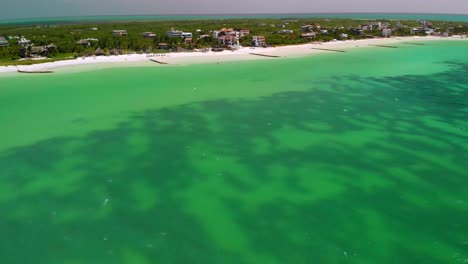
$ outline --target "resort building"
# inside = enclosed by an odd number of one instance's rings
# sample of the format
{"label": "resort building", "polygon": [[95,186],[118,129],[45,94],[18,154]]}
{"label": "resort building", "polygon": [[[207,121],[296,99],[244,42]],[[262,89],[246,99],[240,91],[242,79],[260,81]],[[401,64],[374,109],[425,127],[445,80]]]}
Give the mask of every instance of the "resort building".
{"label": "resort building", "polygon": [[266,38],[263,36],[253,36],[252,41],[253,46],[257,47],[261,47],[266,46]]}
{"label": "resort building", "polygon": [[128,34],[127,30],[113,30],[112,33],[113,36],[127,36]]}
{"label": "resort building", "polygon": [[301,37],[305,39],[315,39],[316,37],[316,33],[314,32],[308,32],[310,33],[305,33],[301,34]]}
{"label": "resort building", "polygon": [[156,34],[153,32],[144,32],[143,35],[144,38],[156,38]]}
{"label": "resort building", "polygon": [[0,47],[7,47],[9,46],[9,42],[8,41],[5,37],[1,36],[0,37]]}

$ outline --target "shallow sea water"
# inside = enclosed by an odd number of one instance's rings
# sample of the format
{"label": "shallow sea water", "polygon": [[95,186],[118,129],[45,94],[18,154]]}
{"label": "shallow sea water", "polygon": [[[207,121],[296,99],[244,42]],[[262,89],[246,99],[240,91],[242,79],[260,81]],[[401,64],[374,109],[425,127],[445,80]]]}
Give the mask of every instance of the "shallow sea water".
{"label": "shallow sea water", "polygon": [[468,41],[430,42],[423,46],[399,44],[399,49],[374,48],[356,49],[346,53],[317,55],[296,59],[281,59],[172,67],[119,68],[66,74],[7,77],[0,79],[0,263],[101,263],[455,263],[467,263],[468,253]]}

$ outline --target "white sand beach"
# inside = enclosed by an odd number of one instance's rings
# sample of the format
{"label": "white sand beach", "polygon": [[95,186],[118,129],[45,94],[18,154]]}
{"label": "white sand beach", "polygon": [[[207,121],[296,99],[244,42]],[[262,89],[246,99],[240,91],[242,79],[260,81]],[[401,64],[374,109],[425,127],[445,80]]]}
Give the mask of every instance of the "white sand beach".
{"label": "white sand beach", "polygon": [[[372,45],[388,45],[411,41],[457,40],[468,40],[468,38],[460,36],[446,37],[423,37],[413,36],[411,37],[399,37],[375,39],[355,40],[340,41],[321,43],[312,43],[299,45],[265,48],[255,48],[245,47],[235,51],[210,52],[178,52],[162,54],[133,54],[114,56],[103,56],[80,58],[69,60],[21,66],[0,66],[0,73],[17,73],[18,70],[25,71],[43,71],[66,72],[77,70],[92,70],[113,67],[121,67],[144,66],[161,67],[186,65],[206,63],[218,63],[245,60],[271,59],[271,58],[254,55],[250,53],[261,54],[271,56],[278,56],[282,58],[287,58],[300,57],[319,53],[330,52],[322,49],[341,50],[360,48],[372,48]],[[168,64],[159,64],[150,60],[155,60]]]}

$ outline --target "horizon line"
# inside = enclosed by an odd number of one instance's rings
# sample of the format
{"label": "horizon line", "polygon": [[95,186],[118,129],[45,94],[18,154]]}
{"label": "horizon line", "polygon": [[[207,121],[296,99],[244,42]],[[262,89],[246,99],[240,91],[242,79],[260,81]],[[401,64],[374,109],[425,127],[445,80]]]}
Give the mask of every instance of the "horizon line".
{"label": "horizon line", "polygon": [[5,19],[0,19],[0,21],[25,20],[23,19],[46,19],[69,18],[82,18],[101,17],[124,16],[188,16],[239,16],[246,15],[244,16],[263,15],[319,15],[348,14],[366,14],[387,15],[391,14],[400,15],[408,15],[412,14],[417,15],[447,15],[464,16],[468,16],[468,14],[456,13],[432,13],[398,12],[314,12],[312,13],[206,13],[182,14],[184,13],[176,14],[178,13],[170,14],[150,14],[146,13],[136,14],[108,14],[104,15],[100,14],[90,15],[81,15],[59,16],[33,17],[25,17]]}

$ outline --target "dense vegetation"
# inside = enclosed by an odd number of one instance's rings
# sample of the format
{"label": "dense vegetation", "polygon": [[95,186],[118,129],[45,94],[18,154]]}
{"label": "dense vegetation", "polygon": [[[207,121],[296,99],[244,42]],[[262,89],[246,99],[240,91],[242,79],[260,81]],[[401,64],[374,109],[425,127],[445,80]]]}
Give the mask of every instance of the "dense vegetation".
{"label": "dense vegetation", "polygon": [[[0,36],[22,36],[32,41],[35,46],[47,45],[52,43],[58,46],[47,55],[51,58],[61,59],[73,56],[93,55],[97,48],[102,48],[105,53],[112,49],[119,49],[122,53],[133,52],[166,52],[158,49],[158,43],[168,43],[171,50],[179,50],[183,49],[190,50],[219,45],[217,40],[212,37],[212,31],[224,28],[245,28],[250,29],[250,35],[240,39],[241,46],[252,46],[252,35],[265,35],[268,45],[285,45],[305,43],[311,41],[301,38],[301,26],[307,24],[320,25],[322,29],[328,29],[328,34],[318,34],[314,41],[330,41],[334,39],[343,39],[342,33],[347,34],[349,39],[356,39],[374,36],[381,36],[381,31],[369,31],[363,36],[357,34],[351,29],[370,22],[347,19],[233,19],[231,20],[172,21],[140,22],[123,22],[80,24],[48,25],[8,25],[0,26]],[[20,58],[20,46],[16,44],[17,39],[12,38],[9,47],[0,47],[0,65],[2,60],[16,60]],[[433,22],[433,27],[440,28],[440,32],[451,28],[454,33],[468,32],[468,26],[464,24],[448,22]],[[193,44],[185,44],[181,38],[166,38],[166,32],[172,28],[193,33]],[[402,36],[410,34],[410,27],[421,26],[417,21],[400,21],[403,27],[393,31],[393,35]],[[91,42],[91,46],[79,45],[75,42],[88,38],[97,38],[99,42]],[[111,32],[116,29],[123,29],[128,31],[128,36],[122,37],[112,36]],[[157,33],[157,38],[143,38],[142,32],[153,32]],[[281,34],[277,32],[283,29],[293,30],[294,34]],[[395,21],[379,20],[390,23],[393,27]],[[210,35],[210,37],[199,39],[200,35]]]}

